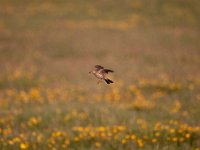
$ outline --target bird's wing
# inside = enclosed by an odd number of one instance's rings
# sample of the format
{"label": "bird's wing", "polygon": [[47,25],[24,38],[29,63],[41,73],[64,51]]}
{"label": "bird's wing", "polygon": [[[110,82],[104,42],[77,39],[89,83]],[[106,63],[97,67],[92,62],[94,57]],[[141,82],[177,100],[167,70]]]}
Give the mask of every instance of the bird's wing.
{"label": "bird's wing", "polygon": [[107,69],[102,69],[102,72],[104,73],[115,72],[113,70]]}
{"label": "bird's wing", "polygon": [[95,65],[96,70],[104,69],[105,68],[99,65]]}

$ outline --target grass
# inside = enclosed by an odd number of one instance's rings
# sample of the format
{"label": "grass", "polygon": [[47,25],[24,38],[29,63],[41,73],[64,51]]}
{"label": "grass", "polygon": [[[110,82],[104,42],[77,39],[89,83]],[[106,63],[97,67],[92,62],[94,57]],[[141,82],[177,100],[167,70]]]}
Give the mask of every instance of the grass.
{"label": "grass", "polygon": [[[134,1],[127,0],[122,2],[117,0],[101,1],[48,1],[28,1],[2,0],[0,7],[0,71],[0,149],[5,150],[22,149],[69,149],[73,150],[96,149],[108,150],[121,149],[174,149],[196,150],[200,149],[200,128],[199,115],[200,97],[199,92],[200,88],[199,55],[200,42],[199,31],[199,2],[195,0],[179,2],[178,0],[168,1],[162,1],[155,0],[150,2],[138,0]],[[115,83],[108,86],[103,83],[96,85],[96,79],[88,74],[94,64],[100,64],[115,71],[111,77]]]}

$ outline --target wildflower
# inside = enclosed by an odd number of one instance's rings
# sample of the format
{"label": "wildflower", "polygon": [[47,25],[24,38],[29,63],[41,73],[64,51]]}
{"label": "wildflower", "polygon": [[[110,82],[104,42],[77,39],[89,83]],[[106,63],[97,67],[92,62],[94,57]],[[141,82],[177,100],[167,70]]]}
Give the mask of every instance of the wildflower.
{"label": "wildflower", "polygon": [[154,127],[154,130],[160,130],[162,125],[161,124],[160,122],[157,122]]}
{"label": "wildflower", "polygon": [[178,133],[182,134],[180,133],[183,133],[183,131],[184,130],[180,129],[179,128]]}
{"label": "wildflower", "polygon": [[38,88],[32,88],[29,93],[31,98],[35,100],[37,100],[41,98],[40,91]]}
{"label": "wildflower", "polygon": [[106,131],[105,130],[105,129],[102,125],[100,128],[99,126],[99,131],[102,132]]}
{"label": "wildflower", "polygon": [[13,140],[9,140],[8,142],[11,146],[12,144],[13,146],[14,142]]}
{"label": "wildflower", "polygon": [[70,143],[69,139],[66,139],[64,143],[64,145],[68,146]]}
{"label": "wildflower", "polygon": [[31,117],[28,122],[28,125],[31,126],[39,124],[41,122],[41,118],[39,117]]}
{"label": "wildflower", "polygon": [[12,133],[12,129],[11,128],[7,128],[3,130],[3,135],[6,136],[10,135]]}
{"label": "wildflower", "polygon": [[26,143],[21,143],[20,146],[21,150],[24,150],[28,148],[28,144]]}
{"label": "wildflower", "polygon": [[140,92],[139,91],[139,90],[135,85],[131,85],[129,88],[131,92],[136,93]]}
{"label": "wildflower", "polygon": [[131,140],[135,140],[136,139],[136,135],[132,134],[134,135],[131,135]]}
{"label": "wildflower", "polygon": [[115,128],[113,128],[112,131],[113,133],[117,133],[119,131]]}
{"label": "wildflower", "polygon": [[159,137],[160,135],[159,131],[158,133],[157,131],[155,134],[156,137]]}
{"label": "wildflower", "polygon": [[112,132],[108,132],[107,135],[109,137],[113,136],[112,135]]}
{"label": "wildflower", "polygon": [[104,137],[105,139],[106,135],[105,133],[101,133],[100,135],[103,139]]}
{"label": "wildflower", "polygon": [[175,133],[175,129],[172,128],[172,130],[171,128],[169,132],[172,134],[173,134]]}
{"label": "wildflower", "polygon": [[172,140],[174,142],[175,142],[179,139],[177,137],[173,137]]}
{"label": "wildflower", "polygon": [[95,133],[92,131],[89,133],[92,138],[96,137],[95,136]]}
{"label": "wildflower", "polygon": [[185,138],[187,138],[187,139],[191,137],[190,133],[186,133],[188,134],[185,134]]}
{"label": "wildflower", "polygon": [[15,142],[20,142],[20,138],[18,137],[16,137],[12,140]]}
{"label": "wildflower", "polygon": [[139,147],[144,147],[144,142],[140,139],[139,140],[138,138],[137,143]]}
{"label": "wildflower", "polygon": [[56,131],[52,133],[52,137],[57,137],[61,136],[61,132],[60,131]]}
{"label": "wildflower", "polygon": [[74,137],[74,141],[77,141],[75,142],[79,141],[79,138],[78,137]]}
{"label": "wildflower", "polygon": [[43,139],[43,135],[41,134],[40,133],[37,137],[37,142],[42,142]]}
{"label": "wildflower", "polygon": [[157,143],[157,139],[155,138],[153,138],[152,141],[152,143]]}
{"label": "wildflower", "polygon": [[122,139],[121,143],[124,144],[126,144],[126,139]]}

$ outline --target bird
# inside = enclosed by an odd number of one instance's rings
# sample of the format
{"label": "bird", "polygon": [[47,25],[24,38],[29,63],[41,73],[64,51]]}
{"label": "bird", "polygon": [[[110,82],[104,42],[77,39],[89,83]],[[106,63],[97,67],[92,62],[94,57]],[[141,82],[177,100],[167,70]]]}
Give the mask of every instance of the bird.
{"label": "bird", "polygon": [[106,69],[100,65],[95,65],[93,70],[92,70],[88,73],[91,73],[99,79],[101,80],[98,81],[98,85],[100,81],[103,80],[108,84],[113,83],[115,83],[113,81],[106,77],[106,76],[109,72],[113,73],[115,71],[108,69]]}

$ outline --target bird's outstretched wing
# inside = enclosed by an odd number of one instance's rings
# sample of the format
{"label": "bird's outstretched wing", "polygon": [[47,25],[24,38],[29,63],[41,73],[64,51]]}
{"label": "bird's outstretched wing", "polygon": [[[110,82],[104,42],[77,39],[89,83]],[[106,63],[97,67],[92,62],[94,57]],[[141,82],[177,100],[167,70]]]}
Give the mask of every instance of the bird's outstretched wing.
{"label": "bird's outstretched wing", "polygon": [[95,68],[98,70],[103,69],[105,68],[99,65],[95,65]]}
{"label": "bird's outstretched wing", "polygon": [[108,69],[103,69],[102,71],[103,73],[107,73],[111,72],[111,73],[115,71]]}

